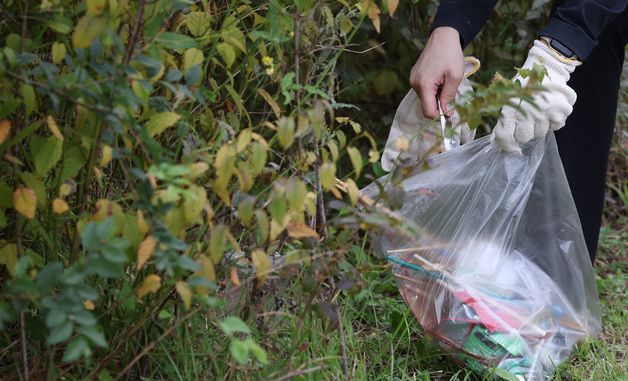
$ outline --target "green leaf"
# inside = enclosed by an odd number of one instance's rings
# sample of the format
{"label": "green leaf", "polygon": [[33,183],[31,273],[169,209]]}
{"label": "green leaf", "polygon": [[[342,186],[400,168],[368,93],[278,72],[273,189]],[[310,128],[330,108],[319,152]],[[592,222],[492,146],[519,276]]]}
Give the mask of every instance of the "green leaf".
{"label": "green leaf", "polygon": [[28,117],[37,107],[37,101],[35,93],[33,86],[26,84],[22,84],[20,87],[20,92],[22,96],[25,108],[25,117]]}
{"label": "green leaf", "polygon": [[74,361],[78,359],[83,356],[89,355],[91,353],[89,349],[89,345],[87,341],[83,336],[79,336],[68,344],[62,359],[63,362],[69,362]]}
{"label": "green leaf", "polygon": [[231,336],[235,333],[241,333],[250,334],[251,331],[248,325],[238,317],[234,316],[230,316],[225,319],[219,323],[220,328],[226,335]]}
{"label": "green leaf", "polygon": [[64,43],[60,42],[54,42],[51,49],[51,52],[53,63],[58,64],[62,62],[66,54],[66,48]]}
{"label": "green leaf", "polygon": [[34,136],[31,141],[31,152],[33,156],[36,173],[43,176],[44,175],[57,164],[63,153],[63,142],[54,136],[52,136],[45,138],[38,136]]}
{"label": "green leaf", "polygon": [[186,74],[190,68],[196,65],[201,65],[204,61],[204,56],[202,51],[196,48],[190,48],[184,53],[183,60],[183,70]]}
{"label": "green leaf", "polygon": [[235,61],[236,57],[236,55],[235,51],[232,46],[226,43],[220,43],[215,47],[225,63],[226,67],[228,68],[232,68],[231,67]]}
{"label": "green leaf", "polygon": [[251,338],[250,337],[245,340],[245,341],[248,346],[249,351],[256,357],[259,362],[263,364],[267,364],[268,362],[267,354],[264,349]]}
{"label": "green leaf", "polygon": [[150,136],[160,135],[165,129],[174,125],[182,116],[178,114],[173,112],[163,112],[152,115],[146,125],[146,127]]}
{"label": "green leaf", "polygon": [[221,36],[226,43],[237,48],[244,53],[246,53],[246,49],[245,40],[244,34],[234,25],[226,28],[223,28],[221,32]]}
{"label": "green leaf", "polygon": [[63,311],[59,309],[51,309],[46,315],[45,323],[47,327],[54,327],[58,326],[67,321],[67,314]]}
{"label": "green leaf", "polygon": [[67,34],[67,33],[71,32],[71,25],[68,19],[54,19],[50,21],[49,20],[48,25],[49,27],[56,32],[63,34]]}
{"label": "green leaf", "polygon": [[106,6],[106,0],[86,0],[87,10],[87,14],[91,16],[96,16],[102,13],[104,10]]}
{"label": "green leaf", "polygon": [[192,35],[196,37],[200,37],[206,35],[211,29],[211,21],[212,19],[210,14],[205,12],[190,12],[185,18],[185,24],[188,29]]}
{"label": "green leaf", "polygon": [[247,363],[249,352],[249,347],[245,341],[240,340],[236,339],[232,339],[230,343],[230,352],[232,356],[239,364],[244,365]]}
{"label": "green leaf", "polygon": [[288,148],[293,144],[294,140],[295,124],[293,118],[281,117],[277,123],[277,137],[280,144],[284,150]]}
{"label": "green leaf", "polygon": [[182,34],[170,32],[163,32],[156,38],[156,42],[157,42],[166,48],[175,49],[187,49],[191,48],[198,47],[198,44],[194,38]]}
{"label": "green leaf", "polygon": [[34,191],[36,195],[38,204],[44,208],[47,204],[47,193],[45,184],[43,180],[39,177],[32,173],[28,172],[21,172],[19,176],[26,186]]}
{"label": "green leaf", "polygon": [[62,167],[60,176],[59,181],[62,182],[66,181],[67,179],[75,177],[79,172],[81,168],[86,164],[87,158],[80,146],[71,146],[70,148],[65,150],[62,161]]}
{"label": "green leaf", "polygon": [[88,15],[81,18],[77,24],[74,32],[72,36],[72,43],[75,49],[84,48],[88,48],[92,43],[103,31],[106,25],[106,20],[101,17],[95,17]]}
{"label": "green leaf", "polygon": [[0,179],[0,208],[4,209],[13,207],[12,196],[13,198],[13,191],[9,186],[7,183]]}
{"label": "green leaf", "polygon": [[96,345],[105,348],[109,346],[104,335],[96,326],[90,326],[88,327],[82,327],[77,330],[85,336]]}
{"label": "green leaf", "polygon": [[302,211],[305,207],[305,201],[307,193],[307,189],[305,185],[301,180],[297,179],[292,179],[289,183],[286,189],[286,197],[287,197],[290,209],[296,211]]}
{"label": "green leaf", "polygon": [[72,335],[74,325],[72,321],[67,320],[62,324],[53,328],[48,337],[48,344],[53,345],[60,343],[68,339]]}
{"label": "green leaf", "polygon": [[221,224],[214,227],[211,231],[209,242],[209,253],[214,263],[219,263],[223,255],[226,248],[226,236],[225,231],[227,228],[225,225]]}

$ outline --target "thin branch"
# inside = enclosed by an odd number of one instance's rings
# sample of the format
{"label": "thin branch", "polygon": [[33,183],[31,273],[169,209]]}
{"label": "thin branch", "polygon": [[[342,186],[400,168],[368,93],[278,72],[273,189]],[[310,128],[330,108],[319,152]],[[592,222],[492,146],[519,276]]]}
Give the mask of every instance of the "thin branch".
{"label": "thin branch", "polygon": [[30,381],[30,375],[28,363],[27,345],[26,338],[25,328],[24,309],[20,313],[20,334],[21,338],[22,356],[24,377],[25,381]]}
{"label": "thin branch", "polygon": [[128,43],[126,47],[124,59],[123,64],[128,65],[132,56],[133,51],[137,42],[143,23],[144,9],[146,5],[147,0],[140,0],[136,17],[136,21]]}
{"label": "thin branch", "polygon": [[308,374],[327,369],[327,366],[320,365],[315,367],[299,370],[297,370],[290,372],[283,376],[279,378],[275,379],[275,381],[285,381],[290,380],[294,378]]}

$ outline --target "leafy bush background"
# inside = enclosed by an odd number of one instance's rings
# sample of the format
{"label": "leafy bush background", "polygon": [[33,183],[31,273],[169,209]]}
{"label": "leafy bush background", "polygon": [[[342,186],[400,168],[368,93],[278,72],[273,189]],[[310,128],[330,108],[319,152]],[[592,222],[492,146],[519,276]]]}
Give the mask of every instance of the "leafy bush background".
{"label": "leafy bush background", "polygon": [[[83,378],[228,379],[315,377],[323,379],[351,376],[360,380],[393,371],[387,356],[434,357],[429,343],[411,341],[417,330],[398,298],[384,262],[369,251],[369,232],[399,223],[373,210],[357,209],[357,189],[382,174],[378,162],[396,106],[408,89],[407,76],[425,42],[437,1],[293,1],[202,1],[49,0],[3,2],[0,29],[0,241],[2,378]],[[496,70],[508,78],[521,63],[535,31],[545,21],[547,1],[514,1],[501,3],[488,26],[467,50],[484,62],[477,82],[488,84]],[[482,111],[485,133],[499,106],[514,89],[505,84],[491,84],[472,111]],[[626,205],[626,181],[615,175],[610,198]],[[359,337],[368,343],[370,335],[380,335],[370,359],[354,341]],[[613,158],[625,168],[625,153],[620,147]],[[336,176],[345,182],[344,193],[337,187]],[[386,326],[371,316],[385,314]],[[614,220],[624,218],[614,209]]]}

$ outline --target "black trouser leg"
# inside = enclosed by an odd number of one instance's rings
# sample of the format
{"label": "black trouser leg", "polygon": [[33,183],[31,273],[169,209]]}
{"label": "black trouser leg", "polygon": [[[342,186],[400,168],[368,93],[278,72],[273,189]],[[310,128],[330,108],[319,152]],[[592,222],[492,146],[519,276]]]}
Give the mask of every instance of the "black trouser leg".
{"label": "black trouser leg", "polygon": [[628,12],[624,12],[609,24],[600,38],[598,45],[583,64],[574,71],[568,84],[576,91],[577,97],[573,112],[566,121],[566,125],[556,133],[558,147],[565,171],[580,218],[587,246],[592,262],[595,258],[597,248],[603,209],[608,158],[614,130],[620,80],[625,53],[624,49],[628,39]]}

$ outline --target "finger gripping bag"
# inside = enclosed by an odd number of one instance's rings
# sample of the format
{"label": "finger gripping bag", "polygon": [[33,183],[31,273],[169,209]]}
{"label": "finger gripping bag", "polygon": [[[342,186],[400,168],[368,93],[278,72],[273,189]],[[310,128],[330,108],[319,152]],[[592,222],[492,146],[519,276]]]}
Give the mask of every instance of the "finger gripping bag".
{"label": "finger gripping bag", "polygon": [[[416,173],[400,183],[406,194],[402,207],[394,212],[418,228],[412,237],[390,228],[377,238],[375,244],[389,260],[401,294],[425,332],[458,363],[479,373],[490,371],[504,379],[521,380],[544,380],[552,376],[556,367],[568,357],[576,345],[591,335],[597,335],[601,327],[600,307],[593,272],[578,216],[558,153],[554,136],[551,132],[545,137],[535,139],[522,147],[522,154],[507,153],[494,146],[486,137],[428,159],[428,169]],[[377,198],[380,189],[384,189],[389,177],[383,177],[363,190],[363,195]]]}

